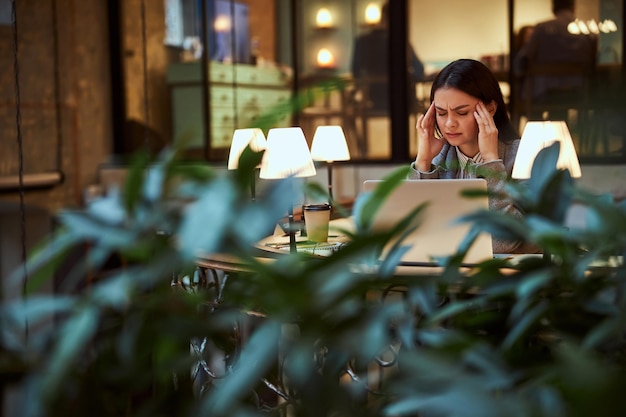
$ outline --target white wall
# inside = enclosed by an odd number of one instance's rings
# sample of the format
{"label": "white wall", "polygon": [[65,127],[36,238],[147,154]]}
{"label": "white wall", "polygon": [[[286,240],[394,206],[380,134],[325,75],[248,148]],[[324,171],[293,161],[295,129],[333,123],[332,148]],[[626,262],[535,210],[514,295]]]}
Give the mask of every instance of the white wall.
{"label": "white wall", "polygon": [[457,58],[471,58],[478,59],[484,55],[493,55],[508,51],[508,23],[507,0],[444,0],[434,1],[413,0],[409,1],[409,38],[419,57],[425,62],[436,61],[450,61]]}
{"label": "white wall", "polygon": [[[409,39],[421,59],[426,62],[450,61],[457,58],[471,58],[478,59],[482,56],[508,53],[509,48],[508,25],[508,0],[443,0],[435,1],[409,0]],[[534,24],[552,18],[551,0],[516,0],[514,12],[514,31],[525,25]],[[576,13],[582,20],[599,19],[599,0],[576,0]]]}
{"label": "white wall", "polygon": [[528,25],[533,25],[545,20],[552,18],[553,14],[551,10],[551,0],[517,0],[515,3],[514,18],[514,30],[517,31],[523,26]]}

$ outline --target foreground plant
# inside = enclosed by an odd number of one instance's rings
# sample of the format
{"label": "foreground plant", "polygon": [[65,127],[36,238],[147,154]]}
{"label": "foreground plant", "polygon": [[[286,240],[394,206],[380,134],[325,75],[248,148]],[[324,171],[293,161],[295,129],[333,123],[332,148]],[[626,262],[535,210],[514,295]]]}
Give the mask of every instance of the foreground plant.
{"label": "foreground plant", "polygon": [[[402,170],[393,173],[377,193],[360,196],[353,209],[357,227],[353,243],[329,257],[319,258],[301,254],[285,254],[271,262],[259,261],[254,243],[271,232],[292,201],[294,182],[274,182],[254,204],[249,199],[250,178],[262,155],[244,152],[238,171],[220,175],[213,170],[179,163],[174,152],[165,152],[155,164],[139,158],[131,169],[125,188],[91,204],[85,211],[60,213],[61,228],[12,279],[22,284],[26,273],[29,291],[57,270],[67,271],[55,296],[32,293],[23,300],[7,301],[2,305],[2,378],[29,396],[15,415],[47,416],[64,415],[262,415],[288,412],[293,415],[572,416],[593,414],[624,415],[619,396],[624,379],[624,266],[606,266],[626,248],[626,208],[577,188],[566,172],[556,170],[555,148],[543,151],[528,184],[511,183],[508,189],[528,212],[526,219],[514,219],[487,212],[470,214],[466,220],[497,236],[520,239],[543,248],[550,256],[530,256],[520,261],[502,258],[488,260],[469,270],[459,268],[460,256],[449,258],[443,268],[427,275],[397,276],[394,262],[378,263],[376,255],[393,234],[371,234],[368,225],[387,192],[405,176]],[[198,254],[217,252],[235,257],[247,271],[207,280],[208,271],[197,268]],[[589,209],[588,227],[583,230],[564,229],[564,210],[574,198]],[[65,261],[75,248],[89,247],[86,257]],[[85,277],[98,270],[98,277],[85,288]],[[111,260],[124,260],[112,268]]]}

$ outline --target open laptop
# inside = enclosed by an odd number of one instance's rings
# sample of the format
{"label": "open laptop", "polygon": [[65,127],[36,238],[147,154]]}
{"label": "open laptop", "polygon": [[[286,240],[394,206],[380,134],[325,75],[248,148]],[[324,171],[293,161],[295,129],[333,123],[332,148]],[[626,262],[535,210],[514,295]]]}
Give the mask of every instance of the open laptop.
{"label": "open laptop", "polygon": [[[471,228],[471,223],[461,223],[457,221],[461,216],[483,209],[488,210],[488,196],[468,198],[460,194],[464,189],[487,190],[486,179],[422,179],[420,180],[405,180],[396,187],[382,205],[373,220],[373,231],[388,229],[397,223],[419,205],[423,203],[429,204],[418,217],[421,222],[417,228],[407,236],[403,243],[411,246],[402,259],[402,263],[432,263],[435,256],[446,256],[454,253]],[[491,236],[486,233],[481,233],[462,262],[469,264],[493,258]],[[384,180],[365,180],[361,189],[365,192],[372,191]]]}

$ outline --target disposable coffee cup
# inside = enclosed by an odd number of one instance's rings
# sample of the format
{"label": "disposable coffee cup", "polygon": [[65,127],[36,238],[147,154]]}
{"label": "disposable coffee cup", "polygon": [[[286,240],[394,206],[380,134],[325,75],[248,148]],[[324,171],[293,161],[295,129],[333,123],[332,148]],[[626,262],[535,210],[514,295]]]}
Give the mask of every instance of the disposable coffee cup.
{"label": "disposable coffee cup", "polygon": [[326,203],[321,204],[310,204],[304,205],[304,210],[305,226],[308,240],[315,242],[326,242],[328,239],[328,231],[330,218],[331,208],[330,204]]}

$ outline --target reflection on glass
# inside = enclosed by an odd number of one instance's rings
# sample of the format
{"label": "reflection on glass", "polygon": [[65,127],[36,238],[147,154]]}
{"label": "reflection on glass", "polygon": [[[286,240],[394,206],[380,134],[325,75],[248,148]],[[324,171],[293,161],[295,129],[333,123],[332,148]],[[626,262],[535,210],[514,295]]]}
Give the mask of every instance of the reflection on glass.
{"label": "reflection on glass", "polygon": [[[522,130],[528,118],[537,119],[565,120],[570,126],[576,149],[582,161],[609,160],[624,160],[624,139],[626,131],[621,115],[623,110],[621,66],[622,62],[622,0],[577,0],[571,2],[571,7],[562,18],[564,22],[563,31],[568,31],[559,39],[571,39],[571,42],[558,44],[545,39],[540,42],[542,49],[551,47],[554,52],[545,54],[550,62],[556,60],[568,46],[575,44],[583,38],[593,37],[596,41],[591,57],[593,61],[591,70],[586,73],[576,96],[559,91],[560,97],[559,106],[562,110],[560,114],[549,111],[548,105],[553,103],[532,98],[525,98],[524,88],[529,85],[528,76],[523,73],[518,62],[516,69],[521,78],[516,82],[514,95],[518,99],[515,108]],[[534,0],[533,5],[517,0],[515,4],[514,15],[514,32],[519,38],[523,37],[522,32],[528,28],[535,29],[536,25],[554,19],[552,0]],[[532,106],[536,113],[526,114],[523,109]],[[565,80],[571,79],[572,75],[563,74],[558,79]],[[567,63],[564,67],[576,67]],[[568,72],[572,69],[563,69]]]}
{"label": "reflection on glass", "polygon": [[316,23],[318,28],[329,28],[333,26],[332,17],[331,13],[330,12],[327,8],[320,8],[317,13],[316,18]]}
{"label": "reflection on glass", "polygon": [[[171,11],[173,26],[170,45],[176,53],[168,66],[168,84],[172,115],[172,131],[174,142],[179,142],[187,151],[187,157],[206,159],[217,161],[225,159],[233,137],[233,132],[238,129],[258,127],[268,128],[287,126],[290,122],[285,106],[291,95],[291,76],[284,66],[275,62],[274,49],[278,38],[275,34],[277,26],[273,13],[251,22],[250,16],[252,12],[259,13],[267,10],[267,1],[227,0],[168,0],[172,3]],[[283,113],[277,114],[275,108],[281,108]],[[183,38],[182,43],[178,44],[181,31]],[[176,26],[182,21],[182,29]]]}
{"label": "reflection on glass", "polygon": [[248,5],[243,3],[226,0],[214,0],[213,19],[213,34],[208,34],[210,47],[209,52],[210,60],[226,63],[249,63],[250,57],[249,23],[248,14]]}
{"label": "reflection on glass", "polygon": [[[302,125],[309,141],[316,126],[323,124],[342,124],[354,160],[388,160],[400,146],[407,159],[412,159],[416,153],[415,115],[424,111],[429,104],[430,82],[438,71],[451,61],[461,57],[478,59],[485,63],[498,77],[512,116],[520,116],[519,90],[514,80],[509,80],[509,64],[518,49],[518,43],[535,24],[551,17],[551,0],[513,0],[514,27],[509,27],[509,2],[488,0],[449,0],[442,11],[442,3],[407,0],[407,40],[423,64],[424,77],[411,86],[405,99],[415,97],[416,104],[406,118],[407,138],[391,138],[390,103],[374,106],[373,94],[363,88],[351,63],[356,52],[356,39],[379,26],[383,0],[338,0],[331,2],[319,0],[274,0],[276,14],[264,14],[262,19],[254,18],[267,8],[267,0],[164,0],[166,5],[166,46],[173,51],[171,62],[180,60],[179,67],[172,64],[168,71],[174,106],[182,106],[182,116],[172,117],[175,137],[192,130],[194,148],[208,147],[208,158],[218,157],[229,145],[234,128],[254,127],[262,119],[265,128],[280,124]],[[591,84],[591,108],[579,116],[587,118],[583,129],[572,131],[581,159],[621,155],[619,112],[621,108],[622,14],[623,0],[576,0],[576,25],[580,31],[598,32],[598,45],[596,75]],[[311,101],[290,120],[284,118],[279,122],[268,121],[263,115],[289,98],[293,82],[303,96],[315,90]],[[203,103],[202,74],[203,48],[208,58],[207,103]],[[339,80],[343,87],[330,89],[311,87]],[[478,15],[490,24],[475,30],[473,17]],[[382,67],[388,67],[389,59],[378,53],[372,53]],[[206,39],[202,40],[201,9],[205,11]],[[383,97],[389,98],[389,88],[383,88]],[[523,130],[524,119],[520,117],[519,132]],[[509,33],[515,36],[513,43],[509,41]],[[382,73],[382,79],[388,76],[388,70]]]}
{"label": "reflection on glass", "polygon": [[374,25],[379,23],[381,19],[381,10],[379,5],[375,3],[369,3],[365,10],[365,17],[364,22],[369,25]]}

